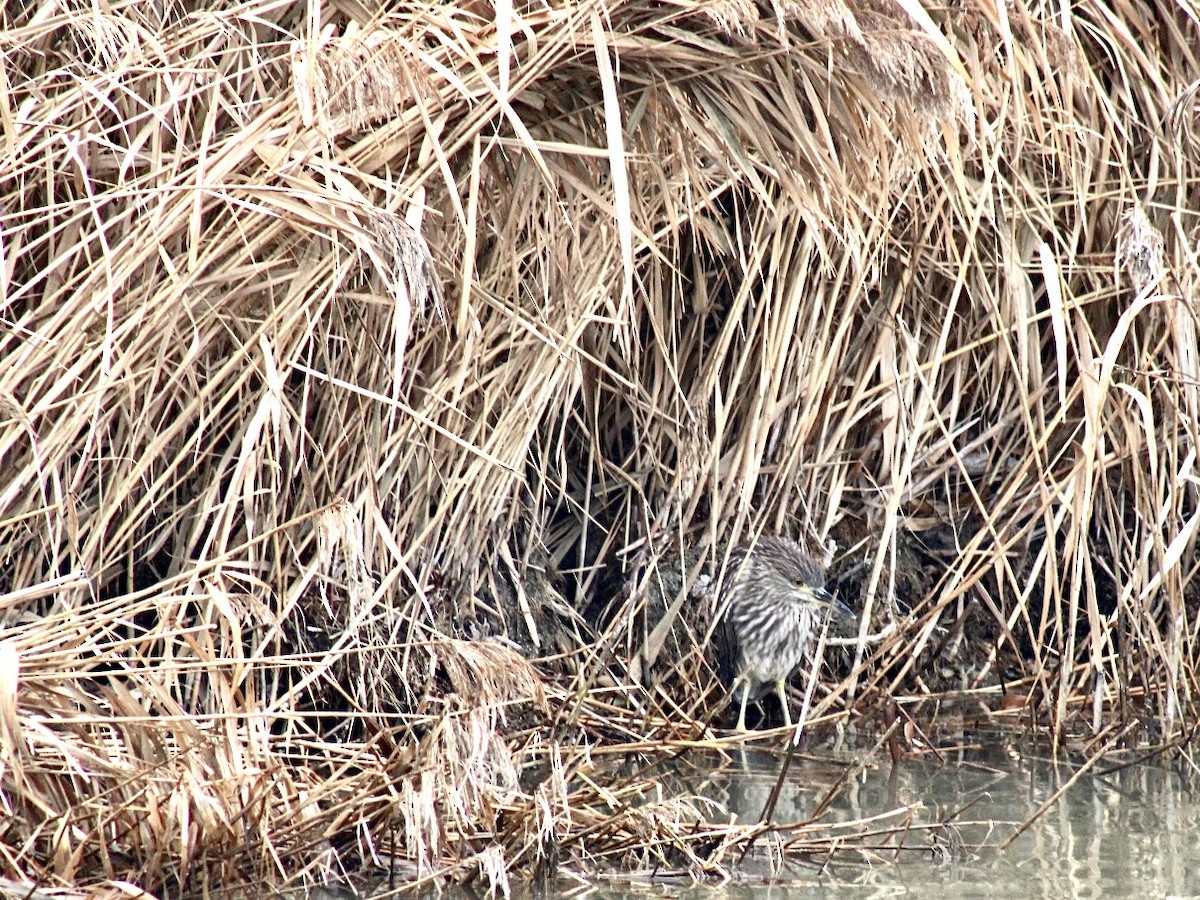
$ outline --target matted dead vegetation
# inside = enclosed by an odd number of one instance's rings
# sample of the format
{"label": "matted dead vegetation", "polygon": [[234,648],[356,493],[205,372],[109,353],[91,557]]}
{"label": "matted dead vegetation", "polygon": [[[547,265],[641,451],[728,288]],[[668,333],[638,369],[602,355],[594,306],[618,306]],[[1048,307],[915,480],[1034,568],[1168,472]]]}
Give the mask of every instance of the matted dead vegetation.
{"label": "matted dead vegetation", "polygon": [[[597,762],[627,753],[649,761],[711,738],[724,700],[705,649],[727,549],[757,533],[787,531],[827,554],[834,583],[884,640],[849,648],[811,697],[808,722],[857,726],[899,753],[937,737],[940,704],[953,697],[1066,734],[1088,734],[1090,755],[1119,744],[1187,741],[1198,707],[1197,499],[1200,9],[1190,0],[1046,7],[969,1],[935,9],[904,0],[405,4],[50,0],[6,7],[0,44],[0,890],[48,895],[204,892],[239,883],[304,885],[377,864],[409,886],[456,877],[504,891],[513,871],[545,878],[607,870],[723,875],[764,830]],[[775,839],[806,859],[928,830],[899,809],[893,822],[769,824]]]}

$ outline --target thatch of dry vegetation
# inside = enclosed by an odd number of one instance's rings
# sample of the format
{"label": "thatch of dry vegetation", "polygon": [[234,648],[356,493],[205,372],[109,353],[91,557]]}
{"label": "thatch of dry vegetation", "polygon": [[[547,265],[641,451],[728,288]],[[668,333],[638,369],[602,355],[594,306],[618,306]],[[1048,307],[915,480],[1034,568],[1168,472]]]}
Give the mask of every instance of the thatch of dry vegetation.
{"label": "thatch of dry vegetation", "polygon": [[[234,883],[314,883],[360,865],[391,867],[406,884],[470,877],[501,891],[513,871],[548,877],[613,868],[721,874],[766,827],[733,825],[693,798],[656,796],[649,781],[601,765],[606,754],[659,754],[727,725],[707,643],[727,549],[760,533],[790,532],[826,556],[841,595],[863,612],[863,637],[805,699],[806,715],[884,735],[896,753],[950,695],[1104,747],[1185,739],[1200,706],[1198,565],[1200,10],[1192,0],[1037,5],[971,0],[936,7],[911,0],[433,3],[319,0],[52,0],[5,6],[0,58],[0,887],[174,894]],[[839,827],[785,822],[789,849],[815,856],[890,824]]]}

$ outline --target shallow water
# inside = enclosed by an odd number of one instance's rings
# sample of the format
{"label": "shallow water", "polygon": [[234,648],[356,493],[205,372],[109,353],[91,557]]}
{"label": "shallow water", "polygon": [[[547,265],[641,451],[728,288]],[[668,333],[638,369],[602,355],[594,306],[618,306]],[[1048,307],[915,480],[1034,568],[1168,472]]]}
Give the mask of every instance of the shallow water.
{"label": "shallow water", "polygon": [[[896,768],[886,762],[865,769],[842,785],[821,821],[826,824],[862,820],[910,808],[913,825],[951,820],[954,824],[935,833],[916,827],[901,839],[883,835],[870,853],[844,852],[827,864],[778,854],[779,839],[762,837],[728,883],[693,883],[689,878],[653,879],[625,875],[599,879],[590,891],[574,883],[562,896],[676,898],[683,900],[834,897],[867,898],[902,896],[1078,898],[1200,896],[1200,774],[1178,755],[1119,767],[1121,760],[1108,760],[1078,778],[1053,805],[1005,849],[1000,846],[1078,772],[1078,764],[1054,762],[1035,744],[1010,737],[990,740],[986,747],[943,752],[941,758],[904,758]],[[696,795],[711,802],[711,818],[724,823],[732,813],[742,823],[757,823],[778,780],[782,753],[736,749],[726,754],[693,751],[657,772],[664,796]],[[848,767],[798,755],[791,760],[770,820],[777,825],[806,822]],[[881,831],[903,821],[895,816],[879,820]]]}
{"label": "shallow water", "polygon": [[[1200,776],[1180,760],[1162,764],[1141,763],[1114,771],[1114,760],[1087,772],[1005,850],[999,847],[1079,770],[1077,765],[1053,762],[1037,749],[1008,742],[945,754],[942,759],[906,759],[893,769],[889,764],[863,772],[841,789],[823,821],[855,821],[919,804],[915,823],[935,823],[960,810],[952,826],[935,835],[916,831],[904,840],[905,850],[883,848],[856,860],[845,857],[825,866],[780,861],[767,842],[743,863],[735,880],[722,886],[684,884],[643,886],[628,882],[599,890],[601,896],[641,894],[694,900],[724,898],[875,897],[940,894],[949,897],[1043,897],[1200,896]],[[781,760],[764,752],[735,753],[728,768],[713,772],[713,758],[691,757],[665,777],[722,803],[743,822],[757,822],[778,777]],[[838,777],[835,767],[802,759],[792,761],[771,820],[776,823],[805,822]]]}

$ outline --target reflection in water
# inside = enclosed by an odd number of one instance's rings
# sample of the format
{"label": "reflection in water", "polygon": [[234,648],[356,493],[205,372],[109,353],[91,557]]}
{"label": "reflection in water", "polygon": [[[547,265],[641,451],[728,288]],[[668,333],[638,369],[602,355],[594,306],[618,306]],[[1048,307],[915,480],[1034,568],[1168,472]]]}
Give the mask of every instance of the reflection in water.
{"label": "reflection in water", "polygon": [[[845,856],[824,866],[781,859],[764,838],[742,864],[736,880],[723,886],[679,884],[643,887],[647,895],[713,900],[717,898],[878,897],[937,891],[951,897],[1089,897],[1195,895],[1200,891],[1200,787],[1195,773],[1182,765],[1136,765],[1118,770],[1102,765],[1083,776],[1038,820],[1005,850],[998,848],[1076,773],[1072,764],[1050,762],[1031,747],[1009,746],[944,755],[943,760],[907,759],[894,769],[888,764],[843,780],[846,768],[794,758],[770,818],[777,825],[806,822],[834,787],[842,783],[822,821],[828,823],[859,820],[914,806],[913,822],[930,823],[951,819],[952,824],[933,837],[926,831],[903,842],[908,849],[896,851],[897,840],[882,839],[870,855]],[[709,797],[744,824],[758,822],[778,781],[781,759],[760,751],[735,752],[724,762],[714,754],[691,754],[662,776],[665,788]],[[632,885],[624,884],[610,892],[602,887],[599,895],[627,895]]]}
{"label": "reflection in water", "polygon": [[[894,770],[888,763],[865,767],[847,757],[846,765],[793,757],[770,817],[784,832],[761,837],[729,883],[695,883],[682,879],[653,881],[619,875],[607,876],[581,895],[598,900],[620,897],[671,898],[675,900],[788,900],[811,897],[874,898],[902,896],[1082,898],[1192,896],[1200,895],[1200,777],[1182,760],[1117,769],[1102,764],[1080,777],[1046,813],[1003,850],[999,847],[1077,772],[1075,765],[1049,762],[1034,745],[995,743],[987,750],[964,750],[935,759],[905,759]],[[714,820],[758,823],[778,783],[782,757],[758,749],[725,753],[692,751],[657,773],[664,795],[707,797]],[[881,816],[879,840],[866,852],[844,852],[828,863],[779,852],[788,839],[787,825],[808,822],[833,792],[832,800],[819,821],[828,826]],[[900,820],[885,814],[908,808],[914,825],[951,821],[941,831],[915,830],[901,840],[885,833]],[[442,897],[477,896],[452,889],[436,894]],[[514,898],[533,897],[514,884]],[[564,896],[581,896],[577,881]]]}

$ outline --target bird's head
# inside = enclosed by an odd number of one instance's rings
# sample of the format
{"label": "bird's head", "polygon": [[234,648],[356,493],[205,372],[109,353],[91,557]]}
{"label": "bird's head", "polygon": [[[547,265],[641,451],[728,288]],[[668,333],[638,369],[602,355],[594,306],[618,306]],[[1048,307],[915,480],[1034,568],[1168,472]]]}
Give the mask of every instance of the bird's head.
{"label": "bird's head", "polygon": [[845,603],[826,589],[822,570],[818,564],[792,541],[779,538],[764,538],[756,549],[775,581],[773,588],[791,598],[793,602],[806,608],[819,620],[829,619],[830,634],[836,636],[849,636],[858,632],[858,618]]}

